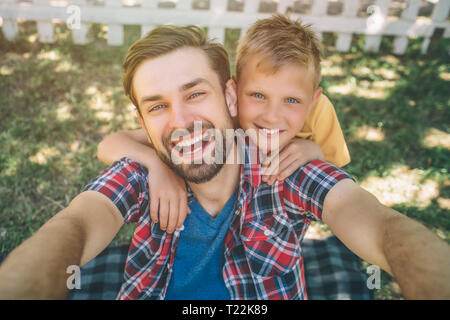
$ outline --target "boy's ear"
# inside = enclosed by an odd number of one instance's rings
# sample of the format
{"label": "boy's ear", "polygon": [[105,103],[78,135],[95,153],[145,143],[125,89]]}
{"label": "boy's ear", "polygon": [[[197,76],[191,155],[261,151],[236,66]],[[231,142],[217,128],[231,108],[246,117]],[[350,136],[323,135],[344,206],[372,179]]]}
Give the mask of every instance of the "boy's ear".
{"label": "boy's ear", "polygon": [[309,107],[308,114],[312,111],[313,108],[316,104],[318,100],[322,94],[322,90],[323,91],[321,87],[318,87],[314,93],[313,99]]}
{"label": "boy's ear", "polygon": [[225,93],[225,97],[227,105],[227,106],[232,117],[236,117],[237,115],[237,90],[236,83],[233,79],[229,79],[226,84]]}

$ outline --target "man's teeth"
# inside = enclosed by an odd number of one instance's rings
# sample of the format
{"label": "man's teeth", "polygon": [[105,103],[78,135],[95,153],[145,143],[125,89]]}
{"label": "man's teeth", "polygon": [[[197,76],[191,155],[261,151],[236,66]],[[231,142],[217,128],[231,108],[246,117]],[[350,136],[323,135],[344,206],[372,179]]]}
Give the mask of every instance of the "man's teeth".
{"label": "man's teeth", "polygon": [[189,146],[196,143],[202,139],[202,136],[199,136],[199,137],[192,139],[184,139],[178,143],[177,142],[177,146],[184,147]]}
{"label": "man's teeth", "polygon": [[185,147],[193,145],[202,140],[205,140],[210,138],[210,136],[206,134],[204,134],[191,139],[184,138],[179,142],[176,145],[180,147]]}

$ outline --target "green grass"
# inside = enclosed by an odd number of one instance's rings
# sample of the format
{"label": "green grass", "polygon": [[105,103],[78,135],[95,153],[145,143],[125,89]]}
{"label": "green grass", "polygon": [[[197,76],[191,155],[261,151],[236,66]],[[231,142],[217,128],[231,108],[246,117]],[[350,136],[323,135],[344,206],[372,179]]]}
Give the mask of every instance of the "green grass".
{"label": "green grass", "polygon": [[[36,41],[36,28],[34,23],[21,23],[20,27],[21,35],[17,41],[9,42],[0,35],[0,186],[0,255],[8,253],[34,232],[46,221],[69,203],[98,172],[107,167],[96,159],[96,147],[103,135],[113,131],[136,128],[138,124],[122,88],[122,63],[129,45],[139,37],[139,28],[133,25],[125,29],[126,44],[119,47],[106,46],[104,27],[93,25],[90,31],[91,44],[79,47],[71,42],[70,32],[62,25],[56,28],[56,44],[41,44]],[[420,182],[432,181],[438,190],[425,204],[411,200],[391,204],[393,208],[423,223],[445,241],[450,242],[449,207],[450,189],[448,169],[450,162],[449,144],[424,144],[430,129],[439,130],[444,137],[449,136],[450,102],[449,80],[450,76],[449,39],[433,40],[427,55],[420,55],[420,39],[411,41],[406,55],[399,57],[390,54],[392,46],[388,40],[383,41],[380,54],[363,53],[363,37],[355,37],[350,53],[335,53],[332,43],[333,35],[325,35],[325,63],[341,70],[335,74],[324,72],[322,87],[335,106],[352,155],[352,163],[345,168],[360,183],[366,183],[372,178],[387,179],[399,165]],[[382,273],[382,289],[375,291],[376,299],[400,299],[401,295],[395,290],[395,284],[387,273]],[[365,126],[383,133],[383,139],[367,140],[357,135]],[[233,58],[239,31],[228,30],[226,45]],[[114,240],[115,244],[129,242],[134,226],[128,226],[121,230]],[[381,70],[388,70],[394,77],[387,79]],[[340,86],[348,89],[341,91],[335,89]],[[366,92],[375,92],[380,96],[374,96]],[[400,188],[394,192],[406,192]]]}

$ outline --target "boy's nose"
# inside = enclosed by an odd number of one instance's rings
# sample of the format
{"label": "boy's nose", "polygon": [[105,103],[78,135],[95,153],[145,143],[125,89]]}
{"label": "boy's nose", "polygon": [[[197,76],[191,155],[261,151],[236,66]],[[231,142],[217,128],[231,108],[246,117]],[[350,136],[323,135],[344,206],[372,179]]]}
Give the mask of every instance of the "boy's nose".
{"label": "boy's nose", "polygon": [[274,103],[269,103],[262,114],[263,120],[269,124],[278,122],[280,117],[280,109],[278,105]]}

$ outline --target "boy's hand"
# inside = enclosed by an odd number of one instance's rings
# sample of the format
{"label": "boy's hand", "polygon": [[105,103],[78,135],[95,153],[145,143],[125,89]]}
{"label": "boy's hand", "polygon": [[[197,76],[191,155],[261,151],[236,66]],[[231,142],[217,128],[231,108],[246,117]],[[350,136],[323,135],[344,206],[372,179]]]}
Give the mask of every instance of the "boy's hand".
{"label": "boy's hand", "polygon": [[[159,221],[161,230],[165,230],[169,233],[171,233],[182,226],[187,214],[191,213],[187,203],[187,192],[184,180],[173,172],[163,163],[159,159],[149,166],[149,180],[148,178],[150,193],[150,216],[153,222],[157,223]],[[159,210],[159,220],[158,217],[158,208]]]}
{"label": "boy's hand", "polygon": [[271,186],[276,180],[283,180],[295,172],[299,168],[309,162],[318,159],[324,161],[324,156],[319,146],[315,142],[308,140],[295,137],[283,148],[279,154],[270,154],[262,164],[263,172],[262,180]]}

